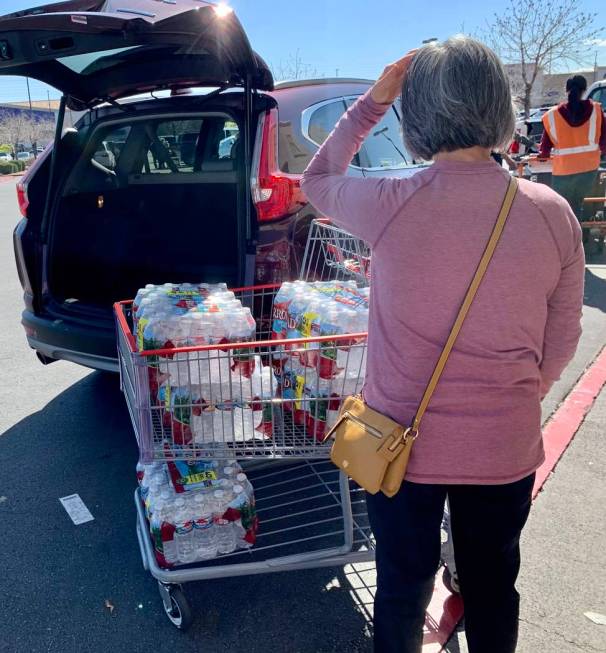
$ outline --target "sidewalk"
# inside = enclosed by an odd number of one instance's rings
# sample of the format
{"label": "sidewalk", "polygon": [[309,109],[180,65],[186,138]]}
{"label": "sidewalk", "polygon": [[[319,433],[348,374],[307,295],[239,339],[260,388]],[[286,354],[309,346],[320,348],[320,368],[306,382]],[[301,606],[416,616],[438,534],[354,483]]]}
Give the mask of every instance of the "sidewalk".
{"label": "sidewalk", "polygon": [[[521,596],[521,617],[518,653],[569,653],[606,651],[606,625],[595,624],[583,615],[586,611],[606,615],[606,548],[605,543],[606,519],[606,388],[604,388],[574,439],[535,500],[528,523],[522,537],[522,565],[518,585]],[[449,653],[468,653],[464,636],[461,626],[445,650]]]}

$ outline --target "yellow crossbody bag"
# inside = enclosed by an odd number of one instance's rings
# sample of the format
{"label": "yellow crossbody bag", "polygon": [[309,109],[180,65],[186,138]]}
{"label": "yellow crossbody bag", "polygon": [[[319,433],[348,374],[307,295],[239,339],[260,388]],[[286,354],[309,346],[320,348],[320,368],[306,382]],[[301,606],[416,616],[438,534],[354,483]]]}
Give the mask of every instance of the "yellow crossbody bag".
{"label": "yellow crossbody bag", "polygon": [[442,352],[432,374],[411,425],[405,427],[367,406],[360,395],[350,396],[344,400],[338,420],[326,435],[325,441],[334,436],[331,452],[332,462],[372,495],[380,490],[390,498],[398,492],[404,478],[413,443],[418,436],[420,423],[439,380],[454,344],[501,236],[517,190],[517,180],[512,177],[491,235]]}

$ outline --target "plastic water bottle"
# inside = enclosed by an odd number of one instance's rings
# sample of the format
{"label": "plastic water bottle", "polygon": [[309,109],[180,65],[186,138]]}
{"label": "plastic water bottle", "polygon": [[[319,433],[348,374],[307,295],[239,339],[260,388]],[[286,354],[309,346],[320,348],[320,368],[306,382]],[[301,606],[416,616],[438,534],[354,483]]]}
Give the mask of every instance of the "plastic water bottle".
{"label": "plastic water bottle", "polygon": [[224,467],[222,471],[223,478],[232,483],[235,481],[238,474],[237,467],[229,465]]}
{"label": "plastic water bottle", "polygon": [[175,500],[168,491],[163,491],[161,498],[157,501],[150,520],[150,529],[156,550],[162,554],[167,564],[173,565],[179,562],[176,542],[175,539]]}
{"label": "plastic water bottle", "polygon": [[224,490],[216,490],[213,494],[214,505],[213,522],[216,536],[217,550],[218,554],[227,554],[233,552],[236,548],[236,534],[233,528],[233,524],[222,516],[227,508],[227,504]]}
{"label": "plastic water bottle", "polygon": [[162,472],[156,472],[151,477],[145,499],[145,504],[147,515],[151,514],[154,504],[161,498],[161,494],[168,484],[166,477]]}
{"label": "plastic water bottle", "polygon": [[196,558],[202,560],[208,560],[217,556],[217,544],[213,517],[210,502],[204,493],[199,493],[194,497],[195,513],[193,537],[196,554]]}
{"label": "plastic water bottle", "polygon": [[[244,510],[249,502],[248,496],[241,484],[234,484],[231,489],[231,493],[232,497],[230,503],[230,508],[241,511]],[[246,529],[244,528],[241,518],[231,523],[235,535],[237,548],[249,548],[253,545],[244,539],[246,535]]]}
{"label": "plastic water bottle", "polygon": [[294,339],[302,337],[299,329],[300,325],[300,320],[309,300],[309,292],[306,288],[301,286],[296,289],[290,302],[288,312],[287,339]]}
{"label": "plastic water bottle", "polygon": [[250,503],[254,504],[254,492],[253,487],[250,481],[247,476],[244,472],[237,473],[236,479],[238,484],[243,487],[249,499]]}
{"label": "plastic water bottle", "polygon": [[175,538],[178,561],[184,564],[190,563],[195,560],[196,554],[193,536],[193,522],[190,514],[187,508],[185,499],[179,498],[175,500],[176,515],[175,513]]}
{"label": "plastic water bottle", "polygon": [[[255,336],[256,324],[249,308],[243,306],[240,310],[229,313],[226,319],[226,335],[230,343],[242,343],[251,342]],[[245,347],[232,350],[232,371],[238,375],[248,378],[252,376],[255,366],[254,353],[250,348]]]}
{"label": "plastic water bottle", "polygon": [[[295,285],[290,282],[284,282],[278,291],[273,301],[272,314],[272,329],[271,336],[272,340],[281,340],[287,338],[288,326],[288,314],[289,306],[295,291]],[[277,352],[273,354],[274,359],[280,359],[286,355],[282,352]]]}
{"label": "plastic water bottle", "polygon": [[243,469],[237,460],[233,458],[226,460],[226,465],[234,467],[240,471]]}
{"label": "plastic water bottle", "polygon": [[233,481],[225,478],[220,480],[220,488],[223,493],[223,499],[226,505],[230,504],[234,497],[233,487],[234,485]]}

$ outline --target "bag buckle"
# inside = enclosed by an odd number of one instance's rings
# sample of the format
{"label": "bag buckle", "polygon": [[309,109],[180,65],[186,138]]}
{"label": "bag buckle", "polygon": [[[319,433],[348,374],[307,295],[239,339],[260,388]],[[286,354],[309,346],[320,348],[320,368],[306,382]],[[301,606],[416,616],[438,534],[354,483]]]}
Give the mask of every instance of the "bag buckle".
{"label": "bag buckle", "polygon": [[408,427],[403,431],[399,437],[397,436],[395,437],[393,442],[385,448],[393,455],[394,458],[398,456],[406,446],[409,439],[413,441],[418,437],[418,429],[413,427]]}

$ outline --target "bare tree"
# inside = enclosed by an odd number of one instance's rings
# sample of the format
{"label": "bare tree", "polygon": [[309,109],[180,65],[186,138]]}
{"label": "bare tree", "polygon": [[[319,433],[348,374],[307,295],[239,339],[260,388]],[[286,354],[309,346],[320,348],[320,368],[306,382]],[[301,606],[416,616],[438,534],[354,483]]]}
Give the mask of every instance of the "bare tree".
{"label": "bare tree", "polygon": [[0,140],[10,145],[12,149],[12,154],[15,159],[18,150],[19,144],[27,137],[29,117],[22,111],[16,111],[13,113],[7,113],[0,118]]}
{"label": "bare tree", "polygon": [[285,62],[280,60],[279,64],[275,64],[270,66],[273,76],[278,80],[295,80],[318,77],[318,73],[317,69],[309,64],[303,62],[298,48],[294,54],[290,54]]}
{"label": "bare tree", "polygon": [[15,159],[21,143],[25,142],[31,144],[34,157],[37,157],[37,147],[40,142],[47,142],[52,139],[54,132],[54,117],[49,117],[31,116],[24,111],[16,111],[13,113],[8,113],[0,117],[0,141],[4,142],[10,145],[12,149],[12,154]]}
{"label": "bare tree", "polygon": [[37,148],[40,142],[47,142],[53,138],[54,132],[54,118],[50,117],[50,118],[35,116],[28,117],[25,123],[26,137],[31,144],[34,158],[37,158]]}
{"label": "bare tree", "polygon": [[529,115],[532,90],[540,71],[565,63],[581,64],[586,61],[590,51],[589,44],[603,33],[603,29],[595,26],[596,13],[583,12],[580,0],[509,0],[509,4],[502,14],[495,14],[493,22],[489,25],[485,38],[506,62],[515,64],[519,70],[521,98],[526,116]]}

